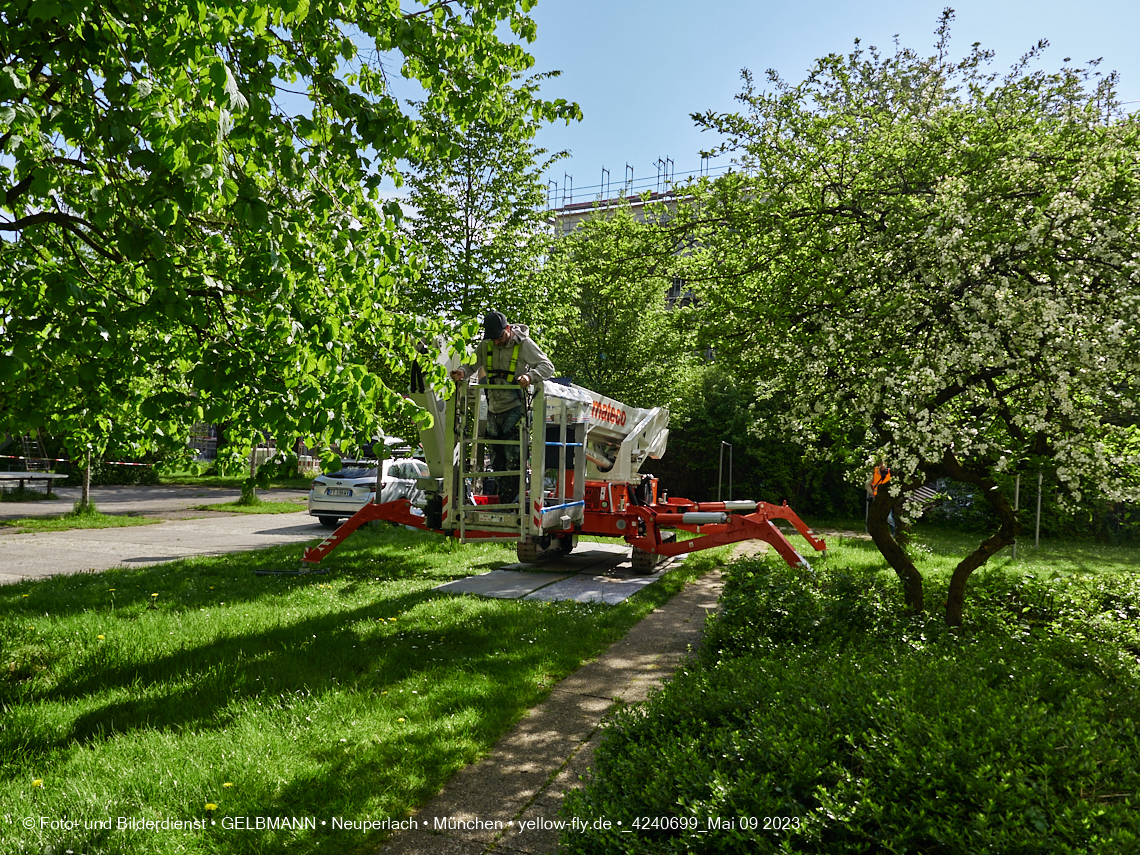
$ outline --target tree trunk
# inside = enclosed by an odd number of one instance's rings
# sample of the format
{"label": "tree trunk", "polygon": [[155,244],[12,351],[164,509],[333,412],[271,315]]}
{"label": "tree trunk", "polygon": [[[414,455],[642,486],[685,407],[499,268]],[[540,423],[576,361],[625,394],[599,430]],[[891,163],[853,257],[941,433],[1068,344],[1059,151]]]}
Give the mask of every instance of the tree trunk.
{"label": "tree trunk", "polygon": [[[228,420],[215,425],[215,469],[218,465],[218,461],[221,461],[221,453],[223,449],[227,444],[227,437],[229,425]],[[218,474],[222,474],[219,469]]]}
{"label": "tree trunk", "polygon": [[85,512],[90,506],[90,484],[91,462],[91,451],[89,447],[85,453],[85,458],[81,496],[81,507]]}
{"label": "tree trunk", "polygon": [[1016,513],[1000,489],[996,482],[983,473],[970,470],[960,464],[951,452],[947,451],[943,463],[943,470],[949,477],[962,482],[973,484],[979,488],[997,511],[1001,520],[999,530],[959,563],[952,574],[947,601],[945,620],[947,625],[956,627],[962,624],[964,608],[964,596],[968,579],[974,570],[986,563],[990,557],[1006,546],[1012,544],[1022,529]]}
{"label": "tree trunk", "polygon": [[[867,518],[867,527],[872,539],[888,563],[896,573],[903,585],[905,602],[914,613],[918,614],[924,612],[924,602],[922,576],[903,548],[890,533],[888,518],[896,503],[896,497],[890,495],[889,484],[882,484],[869,508]],[[898,517],[896,512],[896,525]]]}
{"label": "tree trunk", "polygon": [[[895,533],[894,538],[897,544],[905,551],[910,542],[911,528],[911,523],[903,520],[903,513],[906,496],[905,493],[900,493],[900,495],[894,498],[892,509],[895,522]],[[906,489],[913,489],[909,484]]]}
{"label": "tree trunk", "polygon": [[374,445],[373,450],[377,460],[377,470],[374,500],[374,504],[382,504],[383,478],[386,456],[386,446],[382,423],[378,430],[379,442]]}
{"label": "tree trunk", "polygon": [[237,502],[241,505],[255,505],[260,503],[256,491],[256,455],[258,444],[256,436],[252,442],[249,458],[248,473],[248,477],[242,486],[241,496]]}

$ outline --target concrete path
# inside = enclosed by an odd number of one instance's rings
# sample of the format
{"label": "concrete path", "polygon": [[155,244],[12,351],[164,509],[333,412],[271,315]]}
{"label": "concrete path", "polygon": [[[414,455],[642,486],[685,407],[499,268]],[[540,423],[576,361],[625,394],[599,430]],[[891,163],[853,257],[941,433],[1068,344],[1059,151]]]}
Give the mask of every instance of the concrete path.
{"label": "concrete path", "polygon": [[[104,486],[91,488],[90,497],[100,511],[109,514],[133,514],[164,519],[173,519],[185,515],[201,515],[205,512],[193,510],[196,506],[231,502],[240,498],[240,490],[234,488],[218,487],[141,486]],[[53,491],[59,498],[28,502],[0,502],[0,520],[11,520],[31,517],[56,515],[69,512],[81,496],[81,487],[55,487]],[[259,496],[268,501],[286,501],[307,496],[307,491],[300,490],[259,491]]]}
{"label": "concrete path", "polygon": [[[195,510],[193,506],[233,501],[240,495],[238,490],[220,488],[133,487],[105,487],[92,489],[92,499],[103,513],[127,513],[172,521],[140,526],[19,534],[0,529],[0,583],[10,582],[126,566],[144,566],[196,555],[211,555],[290,544],[301,544],[326,535],[328,531],[303,510],[290,514],[232,514]],[[78,497],[78,488],[57,488],[60,500],[0,504],[0,520],[66,513]],[[262,497],[273,502],[305,497],[303,490],[262,492]]]}
{"label": "concrete path", "polygon": [[668,603],[651,613],[604,653],[558,684],[544,702],[535,708],[480,762],[458,772],[443,791],[412,817],[419,828],[397,833],[381,851],[382,855],[481,855],[492,851],[506,855],[550,853],[557,850],[559,811],[565,791],[575,787],[591,764],[603,722],[618,703],[638,703],[675,670],[687,654],[699,644],[706,616],[716,609],[722,582],[719,570],[692,582]]}

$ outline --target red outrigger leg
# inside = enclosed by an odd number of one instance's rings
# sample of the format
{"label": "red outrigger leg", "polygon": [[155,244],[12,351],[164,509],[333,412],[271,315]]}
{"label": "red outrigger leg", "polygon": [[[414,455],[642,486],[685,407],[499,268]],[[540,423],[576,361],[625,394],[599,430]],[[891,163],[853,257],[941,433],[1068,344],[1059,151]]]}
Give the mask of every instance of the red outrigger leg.
{"label": "red outrigger leg", "polygon": [[[748,540],[760,540],[771,545],[790,566],[807,565],[806,560],[798,553],[779,528],[772,523],[772,519],[783,519],[791,523],[816,551],[826,552],[826,545],[786,504],[778,506],[762,502],[758,503],[754,512],[746,514],[727,514],[724,522],[697,524],[686,522],[688,514],[724,511],[724,503],[712,502],[706,503],[670,502],[668,506],[656,505],[651,508],[630,508],[644,523],[644,534],[640,536],[627,536],[626,540],[636,548],[665,556],[673,556]],[[689,531],[700,536],[684,541],[665,541],[660,538],[661,526]],[[656,512],[657,508],[668,507],[669,512]]]}
{"label": "red outrigger leg", "polygon": [[426,530],[426,524],[423,517],[411,513],[411,502],[405,498],[380,504],[367,503],[354,515],[339,526],[336,530],[317,546],[306,549],[301,560],[311,564],[318,563],[344,541],[349,535],[366,522],[374,520],[384,520]]}

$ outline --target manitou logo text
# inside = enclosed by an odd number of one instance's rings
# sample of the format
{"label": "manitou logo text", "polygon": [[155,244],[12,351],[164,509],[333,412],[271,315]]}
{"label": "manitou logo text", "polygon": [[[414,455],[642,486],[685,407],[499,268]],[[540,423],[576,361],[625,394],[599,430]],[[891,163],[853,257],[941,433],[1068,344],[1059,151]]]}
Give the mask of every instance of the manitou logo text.
{"label": "manitou logo text", "polygon": [[600,423],[608,423],[619,426],[625,426],[627,417],[625,410],[595,401],[592,406],[591,413],[591,418]]}

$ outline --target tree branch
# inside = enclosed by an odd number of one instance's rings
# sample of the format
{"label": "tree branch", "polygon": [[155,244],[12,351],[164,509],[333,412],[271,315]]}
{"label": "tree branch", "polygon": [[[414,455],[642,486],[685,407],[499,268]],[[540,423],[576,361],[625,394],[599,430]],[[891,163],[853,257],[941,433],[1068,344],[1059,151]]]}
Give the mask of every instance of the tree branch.
{"label": "tree branch", "polygon": [[119,253],[111,251],[93,240],[84,229],[103,237],[95,227],[84,219],[67,214],[61,211],[42,211],[11,221],[0,221],[0,231],[21,231],[42,224],[50,224],[57,225],[69,231],[84,242],[94,251],[108,260],[116,262],[122,261],[122,257]]}
{"label": "tree branch", "polygon": [[1021,524],[1015,512],[997,483],[986,475],[967,468],[957,458],[949,448],[945,453],[940,468],[951,479],[977,486],[997,512],[1001,520],[1000,526],[997,532],[982,542],[976,550],[964,558],[953,571],[949,588],[946,610],[946,623],[951,626],[960,626],[962,622],[965,589],[969,577],[973,571],[987,562],[989,558],[1014,541],[1021,530]]}

